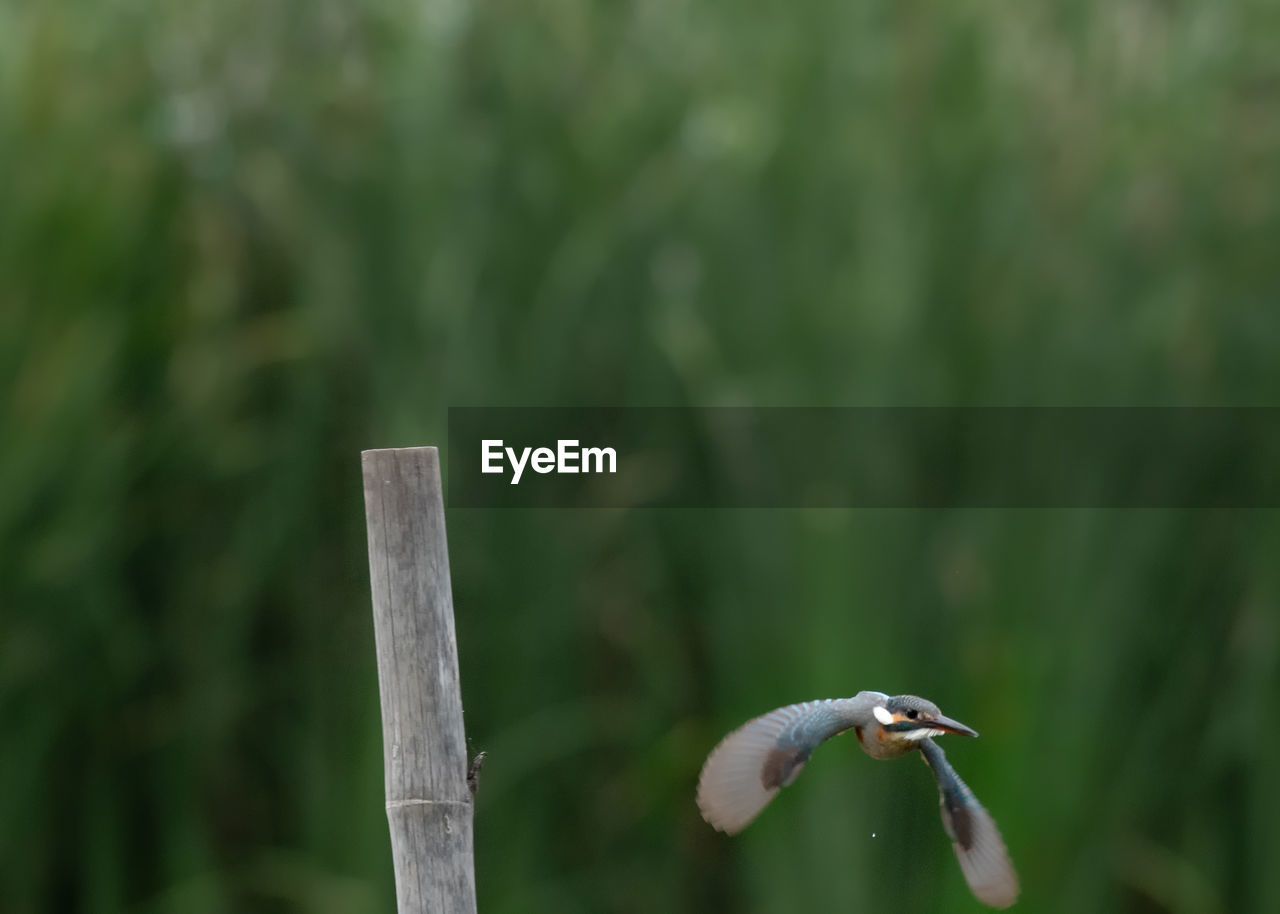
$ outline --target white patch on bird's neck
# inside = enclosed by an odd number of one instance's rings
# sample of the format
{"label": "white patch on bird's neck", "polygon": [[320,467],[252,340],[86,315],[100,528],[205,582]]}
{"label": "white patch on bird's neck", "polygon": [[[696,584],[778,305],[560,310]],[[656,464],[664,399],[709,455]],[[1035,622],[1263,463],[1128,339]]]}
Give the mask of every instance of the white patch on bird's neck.
{"label": "white patch on bird's neck", "polygon": [[920,740],[929,737],[933,737],[945,735],[946,731],[939,729],[921,729],[904,733],[905,738],[911,740]]}
{"label": "white patch on bird's neck", "polygon": [[878,721],[883,725],[888,725],[893,723],[894,719],[891,713],[885,708],[881,706],[873,706],[873,714]]}

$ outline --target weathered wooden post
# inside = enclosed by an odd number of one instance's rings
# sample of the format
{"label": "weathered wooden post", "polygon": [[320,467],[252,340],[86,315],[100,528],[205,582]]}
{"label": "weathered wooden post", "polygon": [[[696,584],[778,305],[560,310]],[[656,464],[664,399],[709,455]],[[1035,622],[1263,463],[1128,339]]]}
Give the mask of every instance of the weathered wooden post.
{"label": "weathered wooden post", "polygon": [[362,455],[372,596],[383,730],[386,806],[391,838],[399,914],[472,914],[476,911],[473,860],[473,804],[467,780],[467,764],[439,459],[435,447],[365,450]]}

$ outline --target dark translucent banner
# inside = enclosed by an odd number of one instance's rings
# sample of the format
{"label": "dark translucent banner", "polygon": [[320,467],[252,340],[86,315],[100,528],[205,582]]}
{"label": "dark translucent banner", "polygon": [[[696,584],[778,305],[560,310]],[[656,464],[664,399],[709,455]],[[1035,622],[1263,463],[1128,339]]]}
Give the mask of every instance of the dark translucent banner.
{"label": "dark translucent banner", "polygon": [[706,508],[785,507],[1275,507],[1280,505],[1280,410],[1264,408],[453,408],[449,410],[448,499],[452,508],[593,507],[683,507]]}

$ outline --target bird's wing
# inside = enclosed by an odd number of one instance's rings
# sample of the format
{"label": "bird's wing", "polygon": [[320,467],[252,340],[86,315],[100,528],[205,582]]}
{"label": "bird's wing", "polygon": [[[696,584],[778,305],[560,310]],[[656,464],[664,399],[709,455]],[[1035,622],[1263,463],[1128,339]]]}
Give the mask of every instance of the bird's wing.
{"label": "bird's wing", "polygon": [[730,834],[738,833],[755,818],[781,788],[791,783],[803,768],[812,750],[825,740],[857,724],[865,701],[855,698],[812,701],[783,707],[751,720],[725,737],[711,753],[703,767],[698,785],[697,802],[704,819],[715,828]]}
{"label": "bird's wing", "polygon": [[1015,902],[1019,893],[1019,882],[1006,848],[995,822],[949,764],[943,751],[929,738],[921,741],[922,755],[935,774],[940,792],[941,817],[971,891],[982,902],[996,908],[1007,908]]}

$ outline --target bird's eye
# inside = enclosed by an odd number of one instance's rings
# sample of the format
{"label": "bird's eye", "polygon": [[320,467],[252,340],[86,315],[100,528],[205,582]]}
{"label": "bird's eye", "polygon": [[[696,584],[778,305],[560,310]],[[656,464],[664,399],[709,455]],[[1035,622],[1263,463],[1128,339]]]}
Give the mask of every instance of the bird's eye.
{"label": "bird's eye", "polygon": [[919,714],[918,710],[914,709],[910,709],[906,711],[906,715],[908,718],[913,720],[918,718]]}

